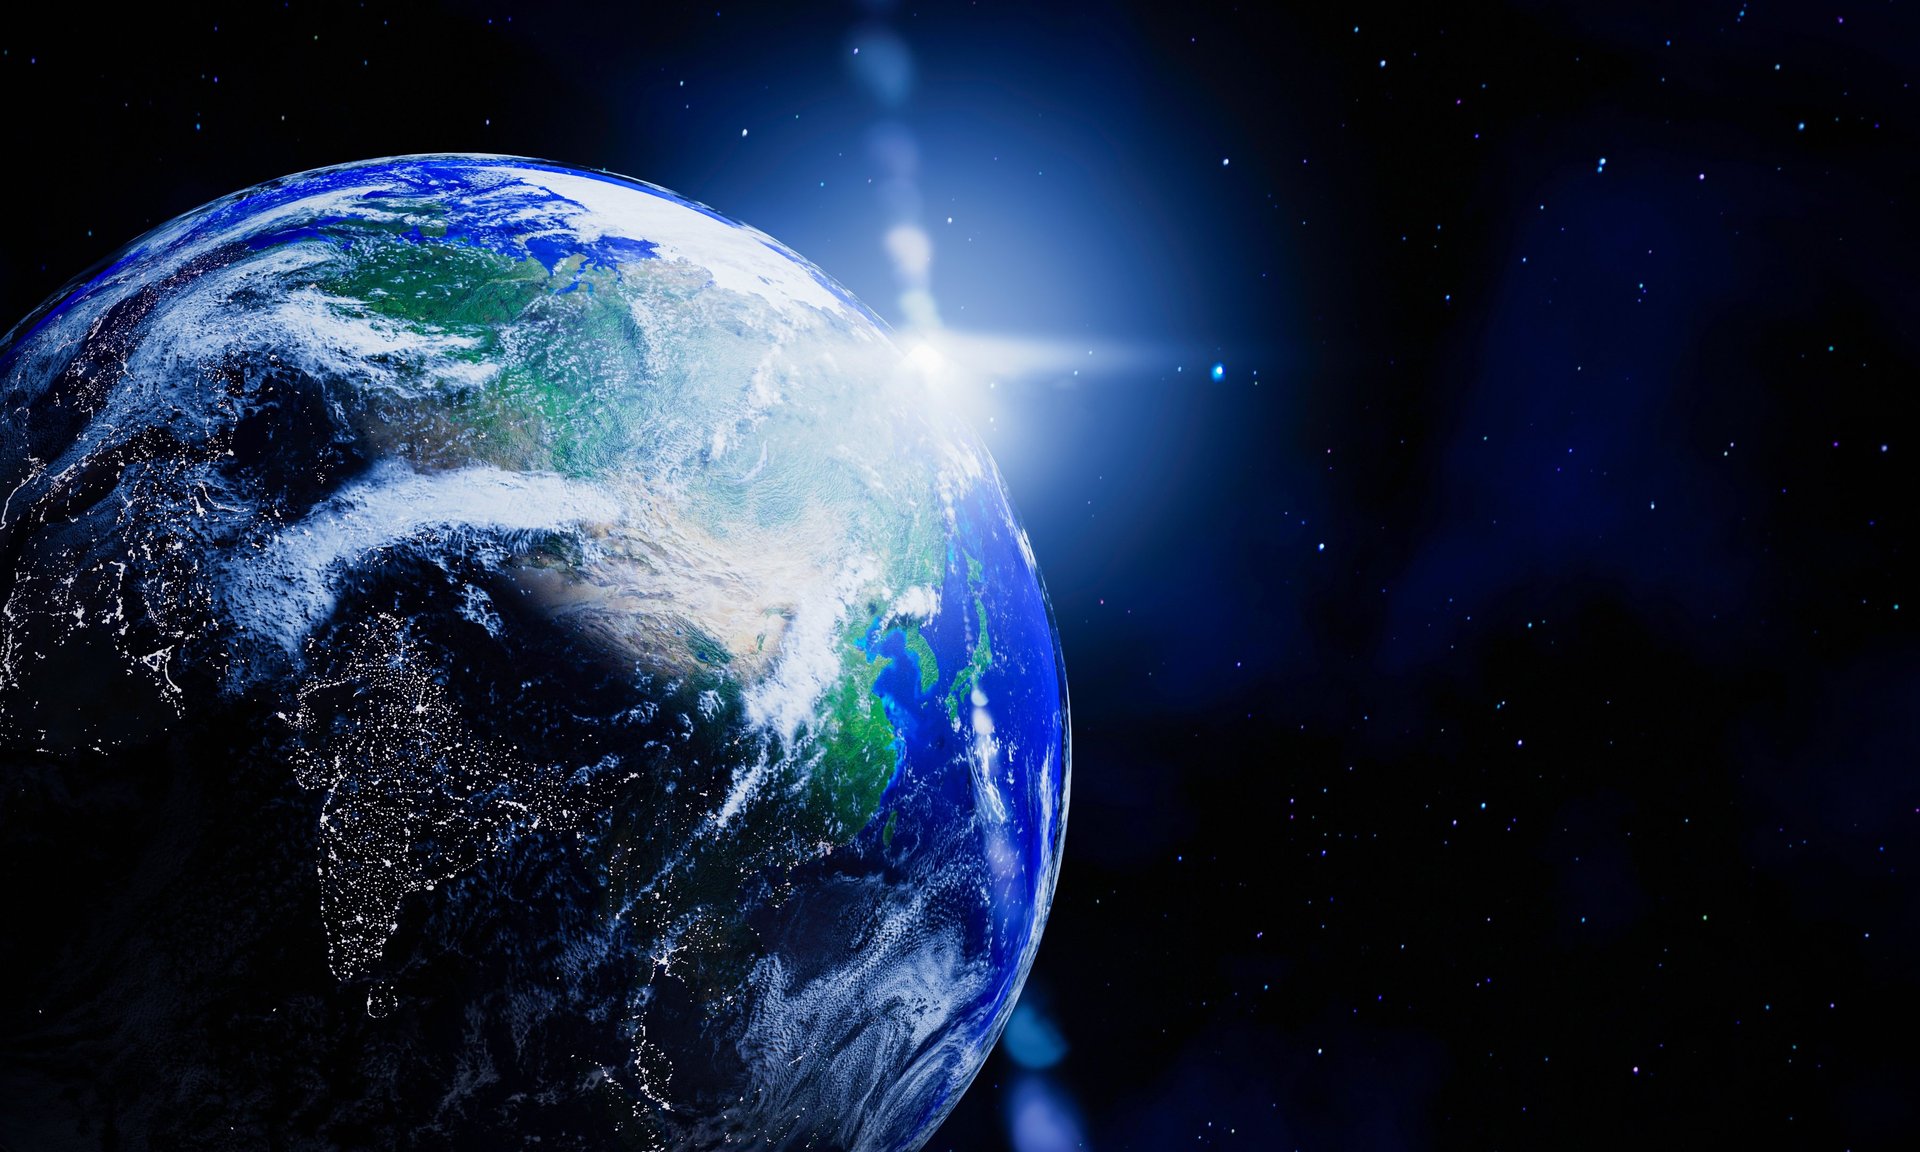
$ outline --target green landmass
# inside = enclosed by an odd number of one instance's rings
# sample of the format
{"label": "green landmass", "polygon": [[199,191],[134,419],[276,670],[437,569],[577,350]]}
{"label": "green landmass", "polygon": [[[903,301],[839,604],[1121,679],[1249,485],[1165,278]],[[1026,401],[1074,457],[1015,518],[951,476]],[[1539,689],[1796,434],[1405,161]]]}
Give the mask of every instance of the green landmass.
{"label": "green landmass", "polygon": [[931,691],[937,683],[939,674],[936,656],[930,643],[914,624],[901,629],[907,650],[913,657],[918,673],[918,691],[922,696]]}
{"label": "green landmass", "polygon": [[[455,336],[473,341],[470,347],[436,352],[435,359],[459,364],[496,365],[499,373],[484,389],[436,388],[432,362],[419,366],[424,393],[440,402],[420,404],[420,397],[372,397],[374,424],[393,426],[391,437],[409,446],[435,445],[451,464],[479,458],[509,468],[551,469],[569,475],[589,475],[627,453],[640,415],[632,404],[609,403],[608,387],[646,379],[645,339],[634,322],[614,271],[584,268],[584,257],[570,255],[550,272],[535,259],[518,260],[459,241],[404,241],[401,226],[359,221],[328,229],[353,242],[347,257],[331,263],[315,287],[425,336]],[[514,330],[521,337],[503,342],[500,332]]]}
{"label": "green landmass", "polygon": [[975,594],[974,601],[977,613],[978,631],[967,664],[957,672],[946,696],[946,708],[951,720],[957,724],[959,720],[961,703],[968,698],[980,678],[991,665],[992,658],[987,611],[983,599]]}
{"label": "green landmass", "polygon": [[705,664],[714,665],[724,665],[730,663],[733,658],[732,654],[722,642],[700,630],[689,628],[686,637],[687,646],[696,659]]}
{"label": "green landmass", "polygon": [[[329,293],[357,301],[376,314],[461,333],[491,337],[493,330],[519,317],[532,300],[551,291],[549,272],[535,260],[518,260],[468,244],[438,240],[415,242],[401,238],[410,225],[357,220],[329,226],[324,230],[352,243],[348,257],[329,266],[332,274],[316,284]],[[471,358],[478,361],[488,358],[491,346],[476,349]]]}
{"label": "green landmass", "polygon": [[981,591],[985,573],[983,562],[971,555],[964,555],[969,590],[975,606],[977,618],[977,632],[967,663],[957,671],[946,695],[945,704],[950,720],[957,725],[959,721],[961,704],[968,699],[975,686],[991,665],[992,653],[987,609]]}
{"label": "green landmass", "polygon": [[836,840],[845,841],[871,821],[897,766],[897,735],[881,700],[872,692],[876,681],[891,661],[884,656],[870,656],[850,641],[843,648],[843,673],[825,701],[825,720],[818,741],[823,752],[810,777],[814,808],[830,815],[829,832]]}

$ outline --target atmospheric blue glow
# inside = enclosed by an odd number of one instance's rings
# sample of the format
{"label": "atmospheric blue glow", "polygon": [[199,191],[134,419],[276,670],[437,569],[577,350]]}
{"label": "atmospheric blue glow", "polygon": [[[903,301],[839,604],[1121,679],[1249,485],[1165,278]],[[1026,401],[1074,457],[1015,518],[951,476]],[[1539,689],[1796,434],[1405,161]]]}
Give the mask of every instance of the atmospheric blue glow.
{"label": "atmospheric blue glow", "polygon": [[1077,1152],[1085,1147],[1085,1135],[1076,1110],[1064,1091],[1047,1076],[1031,1073],[1023,1076],[1011,1086],[1006,1099],[1006,1117],[1010,1142],[1017,1152]]}
{"label": "atmospheric blue glow", "polygon": [[1211,378],[1216,381],[1224,380],[1225,372],[1224,362],[1216,362],[1212,367],[1210,371]]}
{"label": "atmospheric blue glow", "polygon": [[1049,1016],[1031,1003],[1029,998],[1024,998],[1016,1007],[1002,1036],[1002,1045],[1010,1059],[1022,1067],[1037,1070],[1052,1067],[1066,1055],[1068,1048],[1065,1038]]}

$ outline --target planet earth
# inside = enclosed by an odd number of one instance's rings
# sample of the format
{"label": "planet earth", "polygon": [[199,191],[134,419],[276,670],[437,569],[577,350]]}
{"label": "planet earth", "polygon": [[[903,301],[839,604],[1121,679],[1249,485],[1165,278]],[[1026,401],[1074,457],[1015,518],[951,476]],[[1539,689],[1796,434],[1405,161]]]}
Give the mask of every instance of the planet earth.
{"label": "planet earth", "polygon": [[1058,640],[1031,547],[991,458],[875,316],[815,267],[769,237],[659,186],[509,156],[435,155],[374,160],[288,176],[209,203],[144,235],[21,322],[0,345],[0,968],[0,1147],[131,1149],[913,1149],[925,1143],[977,1073],[1010,1014],[1043,933],[1060,863],[1069,790],[1069,712]]}

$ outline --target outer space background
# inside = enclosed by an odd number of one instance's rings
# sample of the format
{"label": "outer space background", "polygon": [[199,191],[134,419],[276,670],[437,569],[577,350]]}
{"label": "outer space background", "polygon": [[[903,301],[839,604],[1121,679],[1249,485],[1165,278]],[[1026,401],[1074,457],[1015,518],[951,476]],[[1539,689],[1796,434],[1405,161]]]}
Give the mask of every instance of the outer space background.
{"label": "outer space background", "polygon": [[6,324],[132,236],[215,196],[288,172],[376,155],[449,149],[527,154],[658,182],[780,237],[940,356],[1022,509],[1056,607],[1073,694],[1077,770],[1063,879],[1045,942],[1011,1031],[931,1148],[969,1150],[1666,1146],[1907,1147],[1920,1112],[1920,659],[1914,542],[1920,231],[1920,19],[1902,3],[1372,5],[919,3],[373,3],[13,8],[0,24],[0,153],[9,165],[0,276]]}

